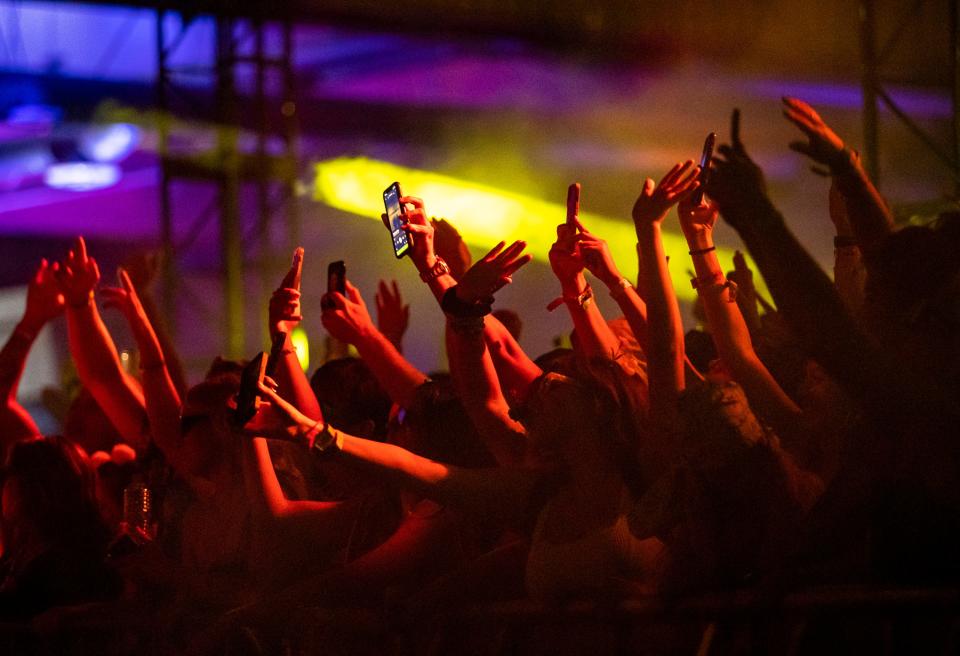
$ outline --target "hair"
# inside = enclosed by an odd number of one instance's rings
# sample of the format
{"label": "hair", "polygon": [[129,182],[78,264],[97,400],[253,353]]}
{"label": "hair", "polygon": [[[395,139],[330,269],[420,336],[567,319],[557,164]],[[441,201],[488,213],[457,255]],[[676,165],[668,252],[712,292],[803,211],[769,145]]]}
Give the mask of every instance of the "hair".
{"label": "hair", "polygon": [[[629,384],[631,380],[617,363],[605,358],[578,359],[573,358],[565,362],[570,368],[563,374],[582,394],[583,398],[588,400],[588,419],[603,439],[599,444],[610,462],[618,468],[625,484],[635,498],[640,498],[649,484],[641,467],[638,452],[642,445],[642,437],[648,433],[644,424],[642,408],[642,393]],[[530,398],[535,395],[549,374],[545,374],[533,382],[529,394]]]}
{"label": "hair", "polygon": [[417,387],[413,401],[405,414],[404,423],[411,429],[415,452],[436,461],[467,468],[493,467],[496,463],[473,424],[456,391],[451,378],[448,374],[440,374]]}
{"label": "hair", "polygon": [[45,540],[55,544],[69,546],[73,549],[97,551],[105,549],[109,536],[107,527],[98,509],[95,494],[95,475],[81,449],[72,442],[60,436],[50,436],[17,442],[10,449],[4,471],[4,484],[16,480],[17,499],[21,509],[21,520],[29,521],[30,527],[18,526],[18,530],[33,529]]}
{"label": "hair", "polygon": [[316,370],[310,381],[311,386],[322,407],[325,419],[337,427],[343,429],[363,421],[372,421],[374,425],[374,436],[380,438],[384,437],[392,403],[390,398],[373,375],[366,363],[358,358],[349,357],[329,361]]}

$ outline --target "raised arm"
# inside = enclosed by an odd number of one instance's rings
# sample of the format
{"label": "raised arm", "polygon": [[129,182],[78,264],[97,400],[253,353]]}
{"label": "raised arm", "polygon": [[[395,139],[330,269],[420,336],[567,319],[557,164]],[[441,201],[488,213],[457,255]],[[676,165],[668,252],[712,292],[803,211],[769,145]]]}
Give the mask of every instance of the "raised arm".
{"label": "raised arm", "polygon": [[167,329],[167,324],[163,315],[158,309],[153,289],[160,263],[161,252],[146,252],[137,254],[125,261],[123,267],[127,272],[139,296],[140,301],[159,341],[170,376],[179,394],[183,397],[188,387],[186,376],[181,359]]}
{"label": "raised arm", "polygon": [[64,299],[54,279],[57,264],[50,265],[43,259],[29,284],[24,314],[0,352],[0,450],[0,462],[5,462],[7,446],[18,440],[38,435],[39,430],[27,411],[17,402],[17,393],[30,349],[40,331],[49,321],[63,313]]}
{"label": "raised arm", "polygon": [[732,123],[732,145],[722,144],[719,150],[723,157],[715,158],[707,192],[717,204],[723,217],[737,230],[756,262],[773,296],[774,300],[809,355],[813,357],[856,399],[891,393],[881,389],[888,378],[878,367],[880,362],[866,337],[847,313],[831,281],[788,229],[782,217],[768,198],[762,170],[748,157],[739,136],[739,112],[735,110]]}
{"label": "raised arm", "polygon": [[714,245],[712,232],[718,216],[718,207],[705,201],[698,205],[681,203],[679,209],[681,227],[686,238],[695,268],[698,294],[702,301],[717,352],[735,380],[743,387],[754,408],[784,436],[794,432],[800,410],[776,382],[754,351],[748,326],[736,302],[736,288],[725,279]]}
{"label": "raised arm", "polygon": [[848,311],[856,318],[860,317],[865,299],[866,272],[861,253],[849,221],[846,202],[838,188],[835,179],[831,185],[829,193],[829,214],[835,228],[834,247],[834,283]]}
{"label": "raised arm", "polygon": [[808,140],[790,143],[790,148],[808,156],[819,163],[827,166],[844,201],[856,241],[864,251],[870,251],[887,235],[893,231],[894,223],[892,213],[862,167],[860,159],[823,120],[811,106],[799,99],[783,97],[784,116],[801,130]]}
{"label": "raised arm", "polygon": [[[426,282],[439,304],[445,294],[464,274],[470,263],[469,253],[454,226],[444,219],[428,221],[422,199],[404,196],[407,222],[405,227],[412,239],[410,258],[417,269],[421,279]],[[488,316],[484,328],[484,337],[487,342],[496,372],[505,386],[516,391],[519,397],[523,395],[527,386],[539,375],[539,369],[526,355],[496,318]],[[448,256],[456,259],[456,264],[449,264],[435,248],[442,246]],[[451,362],[452,373],[456,377],[456,366]]]}
{"label": "raised arm", "polygon": [[522,462],[526,446],[525,432],[522,426],[510,417],[510,410],[484,339],[485,323],[491,319],[488,314],[495,292],[510,281],[513,273],[530,261],[531,255],[521,255],[526,243],[516,242],[505,249],[503,241],[468,269],[457,286],[447,293],[453,298],[445,298],[443,306],[448,316],[446,339],[452,374],[462,400],[475,426],[499,464],[514,465]]}
{"label": "raised arm", "polygon": [[105,306],[114,307],[122,313],[128,322],[139,349],[142,384],[151,437],[173,466],[181,469],[182,461],[183,437],[180,424],[181,398],[168,369],[163,349],[127,272],[121,268],[118,272],[121,288],[104,288],[100,291],[106,299]]}
{"label": "raised arm", "polygon": [[383,279],[378,282],[378,289],[375,295],[375,304],[377,316],[377,325],[379,332],[389,339],[399,353],[403,353],[402,341],[409,324],[410,306],[404,303],[397,281],[393,280],[389,286]]}
{"label": "raised arm", "polygon": [[267,384],[260,388],[268,402],[262,405],[257,417],[247,426],[247,431],[253,434],[299,442],[316,453],[333,453],[360,464],[365,464],[402,484],[416,488],[432,498],[457,505],[472,512],[509,521],[521,518],[537,480],[530,470],[505,468],[474,470],[447,465],[424,458],[397,446],[352,436],[309,419],[280,397]]}
{"label": "raised arm", "polygon": [[284,342],[274,369],[274,377],[282,393],[307,416],[317,419],[321,417],[320,405],[309,383],[291,340],[292,333],[302,320],[300,297],[304,249],[298,246],[293,255],[291,266],[277,290],[272,294],[269,304],[269,330],[272,341],[282,334]]}
{"label": "raised arm", "polygon": [[586,358],[599,357],[610,359],[616,356],[619,348],[619,342],[606,322],[595,301],[592,288],[587,282],[584,273],[585,266],[578,237],[584,230],[579,220],[580,184],[574,183],[568,189],[566,222],[557,227],[557,239],[550,249],[549,256],[551,267],[561,286],[561,297],[547,308],[552,310],[561,302],[566,305],[572,319],[577,337],[578,352]]}
{"label": "raised arm", "polygon": [[413,400],[417,388],[426,381],[427,377],[402,356],[393,342],[380,332],[374,325],[358,289],[346,280],[346,296],[336,292],[324,296],[322,316],[323,325],[332,336],[340,340],[354,345],[380,384],[394,402],[402,407],[409,408]]}
{"label": "raised arm", "polygon": [[636,230],[641,273],[640,279],[647,305],[648,336],[647,349],[651,417],[657,426],[668,427],[675,425],[678,396],[685,387],[683,328],[676,296],[672,286],[661,236],[661,225],[671,207],[694,191],[699,185],[697,178],[700,170],[690,161],[675,165],[657,185],[651,178],[646,180],[632,211],[633,222]]}
{"label": "raised arm", "polygon": [[148,444],[146,407],[143,392],[138,382],[124,372],[114,343],[94,303],[94,289],[101,275],[95,259],[88,256],[84,239],[79,237],[56,273],[56,280],[65,300],[69,343],[81,382],[88,389],[123,439],[139,451]]}

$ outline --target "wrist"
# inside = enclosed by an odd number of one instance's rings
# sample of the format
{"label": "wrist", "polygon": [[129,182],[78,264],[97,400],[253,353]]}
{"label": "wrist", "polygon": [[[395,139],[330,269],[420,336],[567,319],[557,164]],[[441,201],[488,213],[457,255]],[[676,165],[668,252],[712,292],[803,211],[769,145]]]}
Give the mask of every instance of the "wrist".
{"label": "wrist", "polygon": [[569,297],[575,297],[581,294],[588,287],[585,276],[581,273],[578,273],[575,277],[563,280],[561,280],[561,290],[563,295]]}
{"label": "wrist", "polygon": [[708,231],[701,231],[691,231],[685,234],[686,239],[689,251],[697,251],[712,248],[714,247],[714,242],[712,238],[712,232]]}
{"label": "wrist", "polygon": [[427,254],[424,258],[415,260],[414,263],[419,273],[423,276],[429,273],[437,263],[438,257],[432,252]]}
{"label": "wrist", "polygon": [[652,237],[660,234],[661,218],[660,220],[635,224],[635,229],[638,241],[645,241]]}
{"label": "wrist", "polygon": [[94,294],[93,290],[90,290],[85,298],[75,297],[66,297],[67,305],[68,309],[72,309],[79,310],[88,309],[93,306]]}
{"label": "wrist", "polygon": [[616,288],[620,288],[620,283],[625,277],[616,269],[611,269],[611,270],[604,272],[602,276],[597,276],[600,280],[608,289],[612,291]]}

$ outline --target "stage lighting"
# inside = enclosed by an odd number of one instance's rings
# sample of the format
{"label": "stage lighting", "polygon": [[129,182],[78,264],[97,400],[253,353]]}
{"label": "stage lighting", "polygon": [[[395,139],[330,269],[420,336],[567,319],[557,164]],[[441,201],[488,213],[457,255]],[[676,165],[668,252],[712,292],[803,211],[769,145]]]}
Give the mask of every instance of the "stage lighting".
{"label": "stage lighting", "polygon": [[140,138],[140,129],[135,125],[124,123],[92,126],[83,130],[78,139],[77,149],[82,157],[88,161],[101,163],[118,162],[127,157],[138,145]]}
{"label": "stage lighting", "polygon": [[[315,163],[314,199],[341,210],[379,221],[383,212],[382,191],[392,181],[399,180],[405,193],[424,198],[429,215],[447,218],[454,224],[469,245],[488,250],[500,240],[524,239],[528,244],[527,252],[546,263],[548,252],[556,236],[556,226],[565,220],[565,205],[458,179],[453,177],[370,159],[344,157]],[[635,232],[626,207],[623,220],[586,212],[581,212],[581,219],[587,228],[607,241],[622,271],[632,278],[636,269]],[[691,301],[696,298],[687,270],[692,268],[685,238],[680,234],[664,231],[662,237],[666,254],[672,258],[671,275],[676,293],[680,298]],[[722,262],[732,263],[733,249],[717,247]],[[758,291],[765,292],[766,288],[757,275]],[[566,189],[557,189],[558,197],[565,199]],[[385,235],[383,248],[389,248],[389,238]],[[589,205],[589,190],[585,190],[585,197]]]}
{"label": "stage lighting", "polygon": [[73,191],[88,191],[106,188],[112,186],[118,182],[121,176],[120,168],[114,164],[103,163],[75,162],[54,163],[44,171],[44,181],[46,185],[52,188]]}
{"label": "stage lighting", "polygon": [[309,346],[307,332],[303,329],[297,326],[290,335],[290,339],[299,361],[305,373],[309,366]]}

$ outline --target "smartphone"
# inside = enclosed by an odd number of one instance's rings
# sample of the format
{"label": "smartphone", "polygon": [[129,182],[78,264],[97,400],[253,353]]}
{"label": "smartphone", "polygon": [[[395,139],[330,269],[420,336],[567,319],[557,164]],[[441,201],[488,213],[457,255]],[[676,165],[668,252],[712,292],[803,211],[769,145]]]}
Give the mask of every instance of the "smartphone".
{"label": "smartphone", "polygon": [[234,423],[238,427],[243,427],[255,416],[260,404],[260,394],[259,387],[265,376],[268,357],[265,352],[261,352],[244,367],[241,376],[240,387],[236,400],[236,408],[233,414]]}
{"label": "smartphone", "polygon": [[327,293],[338,292],[345,295],[346,291],[345,283],[346,279],[346,269],[344,261],[339,261],[331,262],[328,266]]}
{"label": "smartphone", "polygon": [[273,338],[269,355],[267,359],[267,364],[265,370],[265,375],[275,379],[276,370],[286,341],[287,333],[283,332],[278,332]]}
{"label": "smartphone", "polygon": [[695,191],[691,199],[694,205],[698,205],[702,203],[705,187],[708,181],[710,169],[709,166],[712,158],[717,135],[711,132],[706,138],[704,142],[703,149],[700,161],[700,167],[701,171],[699,175],[700,186]]}
{"label": "smartphone", "polygon": [[410,246],[410,237],[407,232],[403,230],[403,226],[406,222],[403,207],[400,201],[402,195],[399,183],[395,182],[384,190],[383,197],[387,217],[388,227],[391,233],[395,257],[401,258],[408,253]]}

